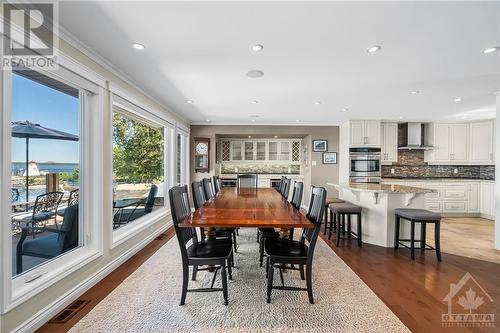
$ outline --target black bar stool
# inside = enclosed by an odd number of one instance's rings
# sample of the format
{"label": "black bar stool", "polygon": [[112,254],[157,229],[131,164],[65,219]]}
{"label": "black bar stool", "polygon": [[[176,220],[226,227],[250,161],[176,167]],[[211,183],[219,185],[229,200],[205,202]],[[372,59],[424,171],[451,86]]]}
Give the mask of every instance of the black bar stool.
{"label": "black bar stool", "polygon": [[[340,246],[340,236],[341,232],[344,233],[344,226],[347,216],[347,237],[349,240],[353,236],[357,237],[358,246],[361,247],[362,245],[362,207],[353,204],[348,202],[341,203],[334,203],[329,205],[329,209],[332,211],[335,216],[336,242],[336,246]],[[357,216],[357,233],[353,232],[351,226],[351,216]],[[329,239],[331,238],[332,232],[332,228],[330,228]]]}
{"label": "black bar stool", "polygon": [[324,235],[326,235],[328,226],[328,215],[330,218],[330,225],[329,227],[330,229],[334,227],[334,215],[329,206],[334,203],[344,203],[345,201],[335,197],[330,197],[325,200],[325,218]]}
{"label": "black bar stool", "polygon": [[[411,259],[415,260],[415,242],[420,242],[420,251],[431,250],[435,250],[438,261],[441,261],[440,240],[440,223],[441,215],[424,209],[410,209],[400,208],[395,210],[395,214],[396,218],[395,223],[394,249],[398,249],[400,245],[411,250]],[[400,239],[400,227],[401,219],[408,220],[411,224],[410,239]],[[435,247],[432,247],[426,243],[426,227],[428,223],[434,224],[435,238]],[[415,227],[416,223],[421,223],[421,234],[419,240],[415,240]],[[410,247],[402,243],[403,242],[410,242]]]}

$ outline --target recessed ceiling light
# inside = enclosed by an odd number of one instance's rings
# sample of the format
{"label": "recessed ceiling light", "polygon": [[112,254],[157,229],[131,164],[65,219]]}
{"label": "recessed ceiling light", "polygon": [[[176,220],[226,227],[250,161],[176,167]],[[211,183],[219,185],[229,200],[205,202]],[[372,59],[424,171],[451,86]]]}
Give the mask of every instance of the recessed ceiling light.
{"label": "recessed ceiling light", "polygon": [[315,101],[314,104],[316,105],[320,105],[321,103],[321,101]]}
{"label": "recessed ceiling light", "polygon": [[404,119],[406,117],[402,116],[399,116],[399,119]]}
{"label": "recessed ceiling light", "polygon": [[297,123],[301,121],[297,119],[297,120],[294,121],[297,122]]}
{"label": "recessed ceiling light", "polygon": [[253,119],[250,121],[254,122],[257,120]]}
{"label": "recessed ceiling light", "polygon": [[248,137],[249,138],[251,138],[250,134]]}
{"label": "recessed ceiling light", "polygon": [[484,49],[483,52],[483,53],[487,54],[495,52],[500,50],[500,46],[496,46],[498,47],[493,47]]}
{"label": "recessed ceiling light", "polygon": [[382,47],[378,45],[374,45],[376,46],[372,46],[367,49],[367,52],[370,53],[374,53],[380,50]]}
{"label": "recessed ceiling light", "polygon": [[208,119],[206,119],[206,122],[210,122],[210,120]]}
{"label": "recessed ceiling light", "polygon": [[460,98],[455,98],[454,101],[456,102],[460,102],[463,100]]}
{"label": "recessed ceiling light", "polygon": [[186,100],[186,103],[191,104],[194,102],[191,100]]}
{"label": "recessed ceiling light", "polygon": [[132,46],[134,49],[139,50],[144,50],[145,48],[146,47],[142,44],[138,43],[133,43]]}
{"label": "recessed ceiling light", "polygon": [[278,138],[277,134],[276,136],[275,134],[274,138]]}
{"label": "recessed ceiling light", "polygon": [[258,52],[262,50],[263,50],[264,47],[262,47],[264,46],[260,44],[256,44],[252,46],[252,50],[256,52]]}
{"label": "recessed ceiling light", "polygon": [[345,107],[343,108],[342,109],[343,112],[347,112],[348,110],[349,109]]}
{"label": "recessed ceiling light", "polygon": [[258,104],[259,102],[256,100],[254,100],[250,103],[254,104]]}
{"label": "recessed ceiling light", "polygon": [[417,90],[413,91],[408,92],[413,95],[420,94],[421,92]]}
{"label": "recessed ceiling light", "polygon": [[251,70],[247,72],[246,75],[247,76],[251,78],[258,78],[264,76],[264,72],[260,70]]}
{"label": "recessed ceiling light", "polygon": [[468,118],[466,116],[462,116],[461,119],[464,120]]}

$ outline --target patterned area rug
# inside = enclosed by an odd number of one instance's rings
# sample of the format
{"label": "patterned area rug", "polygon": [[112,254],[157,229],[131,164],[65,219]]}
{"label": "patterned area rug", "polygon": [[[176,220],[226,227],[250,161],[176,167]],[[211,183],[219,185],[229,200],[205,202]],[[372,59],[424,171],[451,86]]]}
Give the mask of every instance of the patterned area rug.
{"label": "patterned area rug", "polygon": [[[265,302],[266,282],[264,269],[258,266],[258,247],[255,229],[240,229],[238,253],[234,255],[236,266],[233,270],[233,280],[229,282],[229,306],[223,306],[222,293],[188,293],[185,306],[179,306],[181,286],[181,262],[178,242],[175,236],[72,328],[71,332],[107,333],[122,332],[314,332],[410,332],[392,312],[346,264],[320,238],[316,248],[313,270],[314,305],[309,304],[306,292],[273,290],[271,305]],[[198,273],[197,281],[190,281],[190,288],[210,285],[213,273],[203,271]],[[300,280],[299,271],[287,271],[284,275],[286,285],[305,286],[305,281]],[[279,274],[274,274],[276,284],[280,285]],[[216,284],[220,285],[220,272]]]}

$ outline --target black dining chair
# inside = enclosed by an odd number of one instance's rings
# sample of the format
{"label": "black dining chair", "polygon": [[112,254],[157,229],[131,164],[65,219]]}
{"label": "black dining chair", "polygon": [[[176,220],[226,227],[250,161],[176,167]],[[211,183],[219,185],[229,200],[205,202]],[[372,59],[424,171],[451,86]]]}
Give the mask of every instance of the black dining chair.
{"label": "black dining chair", "polygon": [[211,200],[215,197],[214,188],[213,190],[212,180],[209,178],[204,178],[202,181],[205,197],[207,201]]}
{"label": "black dining chair", "polygon": [[[275,238],[279,237],[279,233],[274,230],[274,228],[258,228],[259,236],[259,263],[262,268],[264,255],[265,255],[264,250],[265,239],[270,238]],[[295,182],[293,191],[292,196],[291,204],[295,209],[300,210],[301,203],[303,194],[303,182]],[[293,240],[294,234],[294,228],[289,229],[289,239]]]}
{"label": "black dining chair", "polygon": [[[182,228],[178,225],[183,219],[190,216],[191,212],[187,185],[174,187],[169,190],[169,198],[174,227],[180,248],[182,261],[183,277],[183,281],[180,304],[184,306],[187,292],[212,292],[223,291],[224,305],[228,305],[228,293],[226,269],[230,279],[232,279],[231,267],[233,263],[232,243],[230,238],[216,239],[212,238],[204,241],[198,241],[196,230],[191,227]],[[192,279],[195,280],[197,271],[215,269],[214,276],[210,288],[206,288],[188,289],[189,279],[189,266],[193,266],[193,274]],[[214,288],[215,280],[219,269],[221,272],[222,288]],[[209,266],[211,267],[199,268],[201,266]],[[191,245],[187,245],[191,242]]]}
{"label": "black dining chair", "polygon": [[257,178],[257,174],[242,174],[237,176],[237,187],[240,188],[257,188],[257,182],[258,184]]}
{"label": "black dining chair", "polygon": [[283,179],[283,184],[282,189],[280,193],[284,198],[288,198],[291,184],[291,179],[285,177],[284,181]]}
{"label": "black dining chair", "polygon": [[[205,197],[204,190],[203,186],[201,182],[194,181],[191,185],[192,187],[192,193],[194,204],[196,210],[202,207],[207,201]],[[232,238],[234,248],[234,252],[238,252],[237,251],[236,228],[214,228],[215,238]],[[206,237],[204,228],[200,228],[200,236],[203,241]]]}
{"label": "black dining chair", "polygon": [[219,176],[215,176],[215,174],[212,178],[213,180],[214,190],[215,194],[218,194],[220,192],[221,188],[221,181]]}
{"label": "black dining chair", "polygon": [[[321,226],[324,212],[324,203],[326,198],[327,192],[323,187],[314,187],[312,190],[312,201],[306,217],[314,224],[314,228],[304,228],[300,240],[296,241],[288,239],[274,238],[270,238],[265,241],[265,249],[267,256],[266,266],[267,272],[267,303],[270,303],[271,297],[272,289],[300,291],[307,291],[310,304],[314,304],[312,285],[312,268],[314,251]],[[306,281],[307,288],[285,286],[282,269],[300,270],[301,279]],[[279,269],[281,282],[281,286],[273,286],[273,276],[275,267]],[[305,267],[305,277],[304,274],[304,265]],[[294,265],[298,265],[297,269]],[[292,265],[291,267],[285,265]]]}

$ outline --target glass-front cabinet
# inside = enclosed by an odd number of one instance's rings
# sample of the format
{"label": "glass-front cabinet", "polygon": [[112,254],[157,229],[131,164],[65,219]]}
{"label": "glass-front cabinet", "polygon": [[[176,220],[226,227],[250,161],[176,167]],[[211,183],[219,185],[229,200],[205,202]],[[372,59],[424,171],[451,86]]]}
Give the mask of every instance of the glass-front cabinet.
{"label": "glass-front cabinet", "polygon": [[301,159],[301,139],[281,139],[275,140],[261,139],[253,140],[231,139],[224,139],[220,141],[220,147],[219,158],[221,162],[277,162],[300,163]]}

